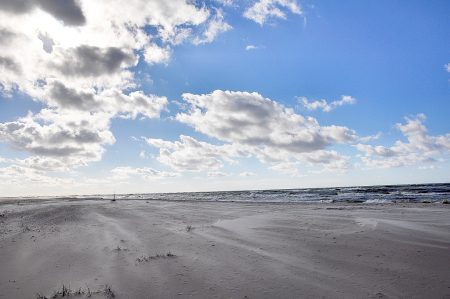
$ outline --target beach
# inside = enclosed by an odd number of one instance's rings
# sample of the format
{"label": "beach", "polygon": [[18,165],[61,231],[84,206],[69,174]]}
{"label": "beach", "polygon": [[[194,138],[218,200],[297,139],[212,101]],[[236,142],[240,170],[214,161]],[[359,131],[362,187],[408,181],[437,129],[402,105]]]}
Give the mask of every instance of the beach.
{"label": "beach", "polygon": [[138,200],[25,200],[16,202],[12,201],[0,203],[0,298],[47,298],[62,296],[63,284],[71,298],[83,298],[90,294],[92,298],[450,298],[450,206],[439,203],[401,203],[379,204],[344,203],[268,203],[169,201]]}

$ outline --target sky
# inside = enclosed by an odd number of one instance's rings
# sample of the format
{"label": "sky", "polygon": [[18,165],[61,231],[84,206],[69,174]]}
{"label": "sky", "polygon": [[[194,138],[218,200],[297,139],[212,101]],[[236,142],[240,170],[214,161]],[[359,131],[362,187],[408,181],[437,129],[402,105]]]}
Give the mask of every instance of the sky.
{"label": "sky", "polygon": [[13,196],[237,190],[450,182],[450,17],[450,2],[445,0],[420,1],[220,0],[199,1],[181,0],[109,0],[0,0],[0,196]]}

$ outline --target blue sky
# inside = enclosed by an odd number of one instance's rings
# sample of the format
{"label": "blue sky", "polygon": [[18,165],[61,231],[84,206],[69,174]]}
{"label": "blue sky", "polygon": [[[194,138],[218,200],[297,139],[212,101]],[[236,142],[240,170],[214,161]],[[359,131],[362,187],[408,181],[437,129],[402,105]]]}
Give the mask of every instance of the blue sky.
{"label": "blue sky", "polygon": [[[108,3],[71,0],[72,5],[64,10],[50,10],[36,1],[28,1],[24,8],[8,1],[0,5],[0,73],[0,191],[2,196],[45,194],[78,194],[112,192],[157,192],[278,188],[435,182],[449,182],[450,123],[447,119],[450,109],[450,25],[448,1],[317,1],[276,0],[187,2],[178,0],[169,5],[160,0],[146,1],[132,0],[126,8],[119,0]],[[43,35],[53,46],[45,49]]]}

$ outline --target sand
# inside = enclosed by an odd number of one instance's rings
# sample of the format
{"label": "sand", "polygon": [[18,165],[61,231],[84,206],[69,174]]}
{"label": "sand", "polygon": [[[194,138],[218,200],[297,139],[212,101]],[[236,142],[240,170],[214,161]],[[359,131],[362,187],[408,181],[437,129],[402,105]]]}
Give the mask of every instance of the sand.
{"label": "sand", "polygon": [[[0,298],[36,298],[37,293],[49,297],[65,285],[74,291],[80,288],[96,292],[91,298],[106,298],[114,295],[103,291],[106,284],[110,287],[116,298],[450,298],[450,206],[440,204],[387,204],[379,205],[357,204],[274,204],[248,203],[134,201],[59,201],[8,203],[0,204]],[[86,296],[72,294],[73,299]]]}

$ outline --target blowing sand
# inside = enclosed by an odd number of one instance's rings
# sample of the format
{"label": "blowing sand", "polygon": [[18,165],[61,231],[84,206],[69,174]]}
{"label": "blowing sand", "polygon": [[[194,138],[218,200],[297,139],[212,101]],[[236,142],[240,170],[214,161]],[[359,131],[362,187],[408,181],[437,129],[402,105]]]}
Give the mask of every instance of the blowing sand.
{"label": "blowing sand", "polygon": [[[450,298],[450,206],[437,204],[386,205],[348,204],[274,204],[248,203],[133,201],[86,201],[8,202],[0,205],[0,298],[36,298],[37,294],[49,298],[65,286],[73,298],[84,298],[89,290],[94,298],[246,298]],[[110,287],[111,293],[105,292],[105,286]],[[73,294],[82,287],[81,294]]]}

